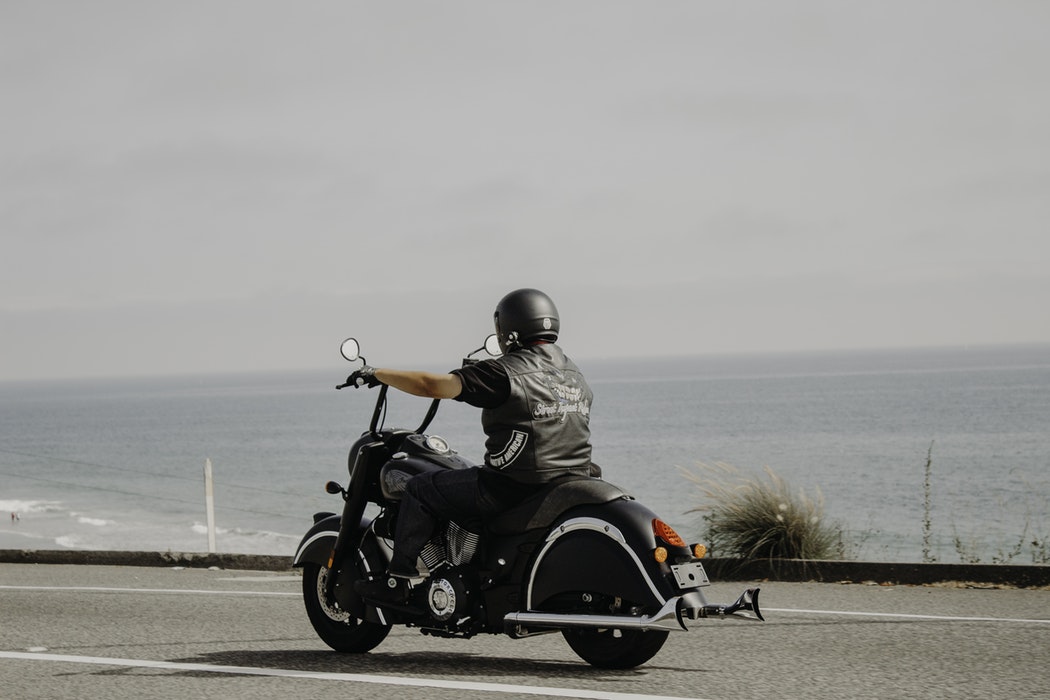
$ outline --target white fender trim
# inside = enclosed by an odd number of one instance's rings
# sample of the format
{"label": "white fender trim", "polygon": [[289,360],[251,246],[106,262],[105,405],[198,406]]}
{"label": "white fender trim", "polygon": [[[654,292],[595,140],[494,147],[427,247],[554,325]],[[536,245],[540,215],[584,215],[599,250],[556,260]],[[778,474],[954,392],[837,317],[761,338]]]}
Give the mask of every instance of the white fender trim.
{"label": "white fender trim", "polygon": [[533,610],[533,592],[536,573],[539,569],[546,554],[557,540],[563,536],[572,532],[583,530],[593,531],[606,536],[618,543],[634,562],[640,574],[661,606],[665,605],[667,601],[659,591],[647,573],[641,561],[637,555],[628,545],[626,539],[618,528],[604,520],[588,517],[581,517],[566,521],[552,531],[548,536],[538,556],[530,574],[526,599],[526,610]]}

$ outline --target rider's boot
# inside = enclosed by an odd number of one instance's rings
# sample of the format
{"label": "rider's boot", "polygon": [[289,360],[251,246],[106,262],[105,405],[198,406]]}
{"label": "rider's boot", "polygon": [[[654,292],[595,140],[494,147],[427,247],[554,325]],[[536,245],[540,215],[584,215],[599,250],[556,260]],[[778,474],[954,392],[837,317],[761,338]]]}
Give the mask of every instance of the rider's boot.
{"label": "rider's boot", "polygon": [[367,601],[381,607],[391,608],[406,612],[423,613],[410,604],[409,595],[411,590],[410,579],[420,577],[416,571],[410,574],[391,571],[386,574],[370,580],[362,579],[355,581],[354,588],[355,592]]}

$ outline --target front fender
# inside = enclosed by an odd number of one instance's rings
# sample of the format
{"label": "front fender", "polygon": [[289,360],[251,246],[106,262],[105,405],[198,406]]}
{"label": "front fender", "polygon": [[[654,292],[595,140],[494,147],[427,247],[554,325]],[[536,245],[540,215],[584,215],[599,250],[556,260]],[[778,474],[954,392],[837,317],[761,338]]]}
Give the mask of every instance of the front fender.
{"label": "front fender", "polygon": [[[300,567],[308,562],[327,566],[340,528],[341,516],[333,514],[318,521],[309,529],[300,542],[293,558],[292,567]],[[369,521],[363,517],[356,531],[360,535],[369,528]]]}
{"label": "front fender", "polygon": [[581,506],[570,510],[555,523],[534,557],[525,586],[526,610],[540,610],[549,599],[560,594],[581,592],[598,593],[627,600],[650,609],[660,609],[671,599],[685,592],[672,585],[668,579],[669,570],[653,559],[652,552],[657,545],[651,523],[657,516],[649,509],[634,500],[619,500],[605,504]]}
{"label": "front fender", "polygon": [[371,622],[386,624],[381,611],[365,603],[353,590],[353,582],[369,572],[385,570],[389,560],[390,551],[371,531],[369,520],[363,517],[353,534],[355,543],[346,553],[347,561],[336,562],[330,567],[329,563],[339,534],[341,516],[330,515],[319,520],[303,537],[296,551],[292,565],[296,567],[312,564],[331,569],[326,575],[336,577],[330,592],[320,591],[316,594],[322,596],[331,595],[333,600],[342,609],[348,611],[355,617]]}

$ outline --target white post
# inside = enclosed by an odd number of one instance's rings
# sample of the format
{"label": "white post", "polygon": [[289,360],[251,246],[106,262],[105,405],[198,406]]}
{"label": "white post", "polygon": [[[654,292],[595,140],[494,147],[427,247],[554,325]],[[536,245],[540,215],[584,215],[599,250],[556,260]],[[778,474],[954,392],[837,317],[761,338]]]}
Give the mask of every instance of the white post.
{"label": "white post", "polygon": [[209,553],[216,553],[216,539],[214,513],[214,497],[212,471],[212,464],[210,458],[207,457],[204,469],[205,483],[205,490],[207,521],[208,547]]}

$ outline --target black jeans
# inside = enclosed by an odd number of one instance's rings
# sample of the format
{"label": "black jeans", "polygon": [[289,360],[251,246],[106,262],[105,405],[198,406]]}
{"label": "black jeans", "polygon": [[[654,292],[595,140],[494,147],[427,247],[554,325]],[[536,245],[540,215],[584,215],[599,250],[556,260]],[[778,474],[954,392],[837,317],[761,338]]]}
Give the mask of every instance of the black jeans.
{"label": "black jeans", "polygon": [[[514,487],[493,488],[491,481],[492,475],[482,475],[483,467],[440,470],[417,475],[409,480],[401,502],[395,536],[395,544],[389,571],[394,574],[413,575],[417,570],[416,561],[422,549],[435,533],[439,525],[450,520],[469,530],[480,534],[483,520],[501,513],[535,492],[534,488],[523,484],[519,490]],[[500,480],[509,481],[497,474]]]}

